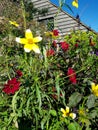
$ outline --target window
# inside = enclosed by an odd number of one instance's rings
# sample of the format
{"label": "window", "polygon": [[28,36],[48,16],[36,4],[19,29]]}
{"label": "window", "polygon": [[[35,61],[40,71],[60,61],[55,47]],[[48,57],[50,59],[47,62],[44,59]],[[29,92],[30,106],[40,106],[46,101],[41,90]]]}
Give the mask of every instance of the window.
{"label": "window", "polygon": [[53,17],[51,18],[47,18],[39,20],[37,21],[45,25],[48,31],[52,31],[54,28],[54,18]]}

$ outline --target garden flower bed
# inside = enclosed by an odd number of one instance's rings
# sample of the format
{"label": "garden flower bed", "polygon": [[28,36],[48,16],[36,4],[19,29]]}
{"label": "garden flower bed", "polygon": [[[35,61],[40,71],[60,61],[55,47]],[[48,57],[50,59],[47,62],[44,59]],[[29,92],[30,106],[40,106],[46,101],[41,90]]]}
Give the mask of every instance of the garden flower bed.
{"label": "garden flower bed", "polygon": [[[0,40],[0,130],[85,130],[97,130],[98,126],[98,62],[97,64],[98,58],[98,35],[92,32],[72,31],[68,34],[63,37],[61,37],[58,29],[54,29],[53,31],[49,32],[47,30],[43,32],[44,27],[36,26],[36,21],[26,21],[25,17],[20,20],[20,16],[17,21],[12,21],[5,17],[2,23],[1,21]],[[40,35],[38,34],[38,30],[40,31]],[[24,22],[19,23],[19,20]],[[36,32],[36,27],[38,29]]]}

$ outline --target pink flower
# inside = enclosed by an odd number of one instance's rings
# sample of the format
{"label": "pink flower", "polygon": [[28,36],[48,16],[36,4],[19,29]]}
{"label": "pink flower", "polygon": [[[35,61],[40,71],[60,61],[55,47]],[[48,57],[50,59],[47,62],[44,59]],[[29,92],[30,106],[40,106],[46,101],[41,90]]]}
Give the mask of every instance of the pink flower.
{"label": "pink flower", "polygon": [[55,51],[53,49],[49,49],[51,50],[48,50],[46,55],[48,56],[52,56],[55,55]]}
{"label": "pink flower", "polygon": [[76,84],[77,82],[76,78],[76,74],[74,70],[72,68],[68,68],[68,69],[67,75],[69,76],[69,80],[70,80],[72,84]]}
{"label": "pink flower", "polygon": [[65,42],[60,42],[61,47],[63,51],[67,51],[69,48],[69,44]]}
{"label": "pink flower", "polygon": [[10,79],[12,80],[8,80],[7,84],[4,85],[3,91],[7,94],[13,94],[17,91],[18,91],[20,86],[20,82],[16,80],[18,79],[15,78]]}

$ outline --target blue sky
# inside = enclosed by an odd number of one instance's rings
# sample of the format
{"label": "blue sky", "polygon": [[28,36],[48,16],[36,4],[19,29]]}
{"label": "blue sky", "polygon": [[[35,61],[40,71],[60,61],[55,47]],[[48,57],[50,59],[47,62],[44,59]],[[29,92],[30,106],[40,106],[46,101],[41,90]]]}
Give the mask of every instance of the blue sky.
{"label": "blue sky", "polygon": [[[67,4],[69,4],[74,13],[73,13],[68,9],[65,7],[63,7],[64,10],[72,16],[76,17],[77,14],[79,14],[81,22],[82,22],[93,29],[97,32],[98,32],[98,0],[78,0],[79,2],[79,8],[78,9],[72,6],[71,4],[73,0],[65,0]],[[60,0],[50,0],[51,2],[57,5],[58,5],[58,1]]]}

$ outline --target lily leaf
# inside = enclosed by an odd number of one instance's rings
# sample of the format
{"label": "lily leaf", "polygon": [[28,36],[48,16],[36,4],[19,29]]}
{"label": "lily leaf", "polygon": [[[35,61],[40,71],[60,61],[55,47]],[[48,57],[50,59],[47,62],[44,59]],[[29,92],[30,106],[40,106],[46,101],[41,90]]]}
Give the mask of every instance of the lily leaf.
{"label": "lily leaf", "polygon": [[89,109],[95,106],[95,100],[96,98],[92,93],[89,97],[88,95],[88,99],[86,104],[88,108]]}
{"label": "lily leaf", "polygon": [[69,98],[69,102],[68,106],[70,107],[74,107],[81,101],[82,97],[82,95],[80,93],[76,92],[74,92]]}

